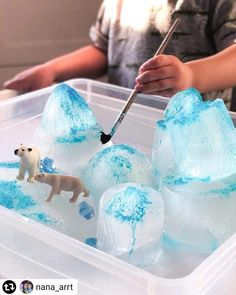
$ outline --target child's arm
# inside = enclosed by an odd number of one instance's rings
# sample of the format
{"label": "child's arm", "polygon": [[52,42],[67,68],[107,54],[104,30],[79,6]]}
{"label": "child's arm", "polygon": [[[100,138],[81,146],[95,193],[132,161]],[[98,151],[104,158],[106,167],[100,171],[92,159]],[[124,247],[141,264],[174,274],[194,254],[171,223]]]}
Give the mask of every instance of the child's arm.
{"label": "child's arm", "polygon": [[32,91],[41,88],[49,86],[54,82],[67,80],[73,78],[80,77],[93,78],[97,78],[101,76],[106,72],[107,66],[107,59],[106,55],[102,51],[91,45],[82,48],[76,51],[66,55],[59,57],[41,65],[32,68],[22,72],[10,80],[5,82],[4,87],[11,89],[15,89],[23,92]]}
{"label": "child's arm", "polygon": [[236,85],[236,45],[231,45],[231,46],[216,54],[209,57],[186,63],[182,63],[178,58],[170,55],[160,55],[149,60],[142,65],[140,69],[139,75],[136,80],[136,90],[145,93],[156,94],[166,96],[171,96],[177,92],[190,87],[195,87],[202,93],[225,89]]}

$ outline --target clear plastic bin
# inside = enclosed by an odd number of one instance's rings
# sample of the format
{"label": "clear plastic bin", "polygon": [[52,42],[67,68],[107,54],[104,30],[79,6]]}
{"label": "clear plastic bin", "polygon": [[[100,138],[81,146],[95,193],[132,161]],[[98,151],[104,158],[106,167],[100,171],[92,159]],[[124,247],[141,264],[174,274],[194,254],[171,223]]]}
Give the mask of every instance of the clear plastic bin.
{"label": "clear plastic bin", "polygon": [[[151,295],[157,294],[170,295],[236,295],[236,234],[227,241],[216,251],[208,257],[194,252],[180,250],[170,246],[165,252],[162,259],[155,265],[144,270],[133,266],[84,244],[79,241],[39,223],[21,216],[16,213],[0,206],[0,278],[76,278],[79,282],[79,294],[92,295],[99,294],[116,295],[120,294]],[[22,142],[30,142],[35,129],[39,124],[42,111],[49,95],[55,87],[50,87],[45,89],[0,102],[0,144],[1,148],[0,161],[7,161],[16,160],[12,150]],[[132,106],[113,139],[117,143],[126,143],[134,146],[149,154],[151,150],[154,133],[155,122],[162,117],[164,109],[168,100],[160,97],[151,97],[140,95],[135,102],[146,103],[155,107],[154,108],[136,103]],[[66,82],[77,89],[87,100],[106,133],[110,129],[131,91],[127,89],[85,79],[78,79]]]}

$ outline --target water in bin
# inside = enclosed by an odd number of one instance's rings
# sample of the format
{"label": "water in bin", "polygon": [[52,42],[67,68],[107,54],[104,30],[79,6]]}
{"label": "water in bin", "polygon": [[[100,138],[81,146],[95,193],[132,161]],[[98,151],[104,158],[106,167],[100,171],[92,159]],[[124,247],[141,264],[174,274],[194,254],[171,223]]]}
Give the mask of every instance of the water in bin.
{"label": "water in bin", "polygon": [[[223,230],[225,220],[219,221],[221,204],[225,209],[224,217],[228,211],[227,207],[234,208],[233,196],[234,192],[233,179],[234,154],[227,158],[227,152],[234,147],[234,130],[220,101],[206,103],[202,108],[199,96],[194,90],[189,90],[181,94],[186,102],[185,107],[179,105],[178,100],[173,99],[169,105],[162,122],[157,123],[157,133],[161,135],[155,140],[152,158],[152,166],[154,171],[155,185],[152,180],[151,169],[148,157],[141,157],[138,164],[144,160],[147,179],[146,185],[153,186],[164,196],[166,215],[164,220],[166,233],[166,241],[176,241],[190,247],[198,246],[196,250],[211,251],[218,247],[227,236],[234,231],[233,217],[229,222],[229,230],[219,238],[214,232]],[[50,108],[46,108],[43,119],[38,130],[38,139],[45,136],[46,140],[41,145],[43,158],[47,157],[53,160],[57,168],[68,174],[79,174],[82,178],[86,173],[87,163],[92,163],[94,158],[109,147],[102,146],[99,141],[101,128],[94,117],[82,101],[79,105],[73,101],[76,95],[73,91],[69,91],[67,87],[60,86],[61,91],[66,89],[67,93],[72,93],[72,99],[62,99],[56,88],[56,101],[49,100]],[[91,189],[91,195],[86,202],[86,206],[82,202],[73,207],[68,201],[70,193],[64,193],[53,200],[49,207],[45,205],[44,200],[48,193],[49,188],[38,183],[34,184],[23,182],[17,184],[16,192],[21,192],[24,196],[30,196],[35,202],[31,208],[20,208],[17,212],[48,225],[82,241],[87,241],[95,246],[97,215],[95,210],[98,198],[93,198]],[[202,143],[207,143],[202,148],[209,156],[211,145],[206,139],[208,135],[218,150],[213,152],[213,156],[208,159],[210,165],[206,165],[206,158],[201,158],[202,153],[197,150],[196,146],[190,146],[192,141],[200,147]],[[1,175],[2,181],[15,181],[15,176],[17,172],[17,165],[11,168],[1,167]],[[197,233],[195,240],[203,239],[204,245],[200,243],[194,245],[192,229]],[[212,199],[203,211],[203,200],[210,200],[209,191],[211,192]],[[215,171],[214,159],[218,154],[220,160]],[[10,190],[4,190],[4,201],[10,196]],[[80,106],[85,108],[86,116],[80,115]],[[199,182],[203,188],[202,195],[198,195]],[[134,169],[143,176],[142,166]],[[185,236],[182,231],[188,222],[189,231],[185,230]],[[119,159],[120,154],[112,154],[113,159]],[[197,206],[191,200],[197,196]],[[157,257],[162,258],[157,255],[154,260],[147,260],[149,264],[155,261]],[[196,228],[201,219],[200,225],[204,230]],[[220,130],[224,130],[223,135],[217,135]],[[95,162],[93,174],[98,169]],[[187,118],[188,114],[192,115],[191,122]],[[219,166],[226,158],[226,165]],[[133,180],[125,177],[123,182]],[[75,112],[68,112],[71,106]],[[217,211],[216,215],[206,215]],[[199,134],[197,138],[193,137],[194,133]],[[80,155],[87,153],[85,159]],[[122,161],[113,162],[123,165]],[[90,218],[86,218],[88,209]],[[215,206],[220,199],[220,206]],[[198,109],[195,117],[192,114]],[[186,94],[191,100],[185,99]],[[88,114],[89,122],[85,121]],[[188,195],[193,191],[192,198]],[[56,115],[56,120],[50,117]],[[114,165],[109,167],[114,171]],[[212,120],[207,121],[208,115]],[[178,144],[182,148],[178,151]],[[187,121],[181,121],[181,117]],[[211,129],[214,133],[208,133]],[[110,150],[116,150],[112,146]],[[41,211],[46,215],[40,215]],[[10,173],[5,175],[6,170]],[[123,176],[118,173],[117,177]],[[208,127],[203,129],[203,125]],[[158,253],[158,243],[156,253]],[[169,199],[167,203],[167,194]],[[181,116],[177,116],[178,112]],[[218,191],[214,191],[217,187]]]}

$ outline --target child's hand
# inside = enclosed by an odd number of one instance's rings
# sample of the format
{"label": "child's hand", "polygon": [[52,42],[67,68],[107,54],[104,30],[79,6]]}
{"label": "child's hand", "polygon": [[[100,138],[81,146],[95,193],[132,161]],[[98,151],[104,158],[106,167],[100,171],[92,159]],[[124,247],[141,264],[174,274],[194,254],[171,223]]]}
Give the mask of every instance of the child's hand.
{"label": "child's hand", "polygon": [[17,90],[21,92],[27,92],[32,91],[49,86],[54,82],[54,78],[53,74],[47,66],[48,65],[40,65],[26,70],[16,75],[13,79],[9,80],[4,83],[4,87],[9,89],[13,89]]}
{"label": "child's hand", "polygon": [[143,64],[140,68],[138,77],[136,79],[136,84],[135,89],[139,92],[150,94],[155,94],[163,96],[172,96],[177,92],[185,89],[192,86],[193,75],[191,70],[187,64],[182,63],[179,59],[174,56],[168,55],[159,55],[149,60]]}

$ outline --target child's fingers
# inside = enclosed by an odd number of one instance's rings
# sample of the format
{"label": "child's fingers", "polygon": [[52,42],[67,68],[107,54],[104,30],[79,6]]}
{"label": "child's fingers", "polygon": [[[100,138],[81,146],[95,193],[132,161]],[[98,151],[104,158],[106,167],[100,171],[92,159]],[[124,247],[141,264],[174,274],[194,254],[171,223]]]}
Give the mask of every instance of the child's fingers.
{"label": "child's fingers", "polygon": [[163,91],[174,88],[174,89],[176,88],[175,86],[176,82],[175,79],[171,78],[166,79],[156,80],[148,83],[138,84],[134,87],[136,91],[148,94],[157,93],[161,91]]}
{"label": "child's fingers", "polygon": [[25,92],[29,90],[28,83],[27,83],[23,80],[15,78],[11,79],[13,80],[9,80],[4,83],[4,88],[10,89],[14,89],[16,90]]}
{"label": "child's fingers", "polygon": [[168,65],[169,66],[165,66],[152,70],[150,70],[140,73],[136,79],[136,83],[138,84],[147,83],[157,80],[165,79],[170,78],[174,75],[173,71],[173,67]]}
{"label": "child's fingers", "polygon": [[159,55],[157,56],[152,58],[147,61],[140,67],[139,71],[140,73],[144,72],[148,70],[152,70],[157,68],[166,66],[170,65],[174,62],[175,58],[174,56],[168,55]]}

